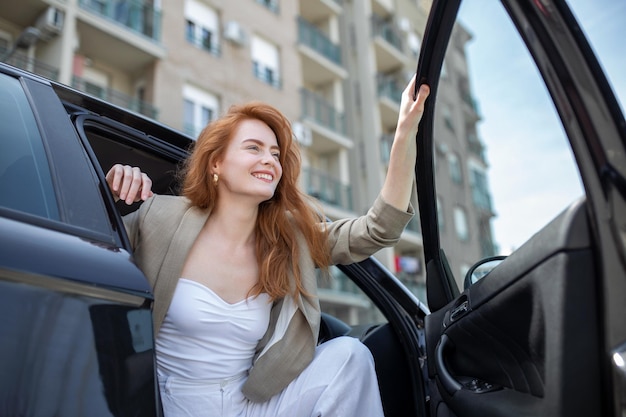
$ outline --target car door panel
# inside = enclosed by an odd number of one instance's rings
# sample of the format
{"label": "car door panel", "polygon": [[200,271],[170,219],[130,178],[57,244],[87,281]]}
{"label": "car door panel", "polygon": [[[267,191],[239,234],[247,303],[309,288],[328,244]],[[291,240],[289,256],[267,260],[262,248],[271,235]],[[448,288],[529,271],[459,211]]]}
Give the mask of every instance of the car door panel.
{"label": "car door panel", "polygon": [[[624,211],[615,210],[625,199],[623,174],[625,138],[623,117],[599,64],[565,1],[502,1],[505,11],[502,17],[508,19],[523,42],[523,48],[547,94],[548,101],[575,159],[575,169],[584,188],[584,197],[575,202],[518,248],[486,276],[457,296],[445,289],[454,281],[439,236],[434,178],[436,151],[434,129],[437,94],[446,48],[455,48],[452,22],[456,17],[461,1],[434,1],[426,29],[417,72],[418,79],[433,86],[418,136],[418,161],[416,170],[427,274],[428,304],[432,313],[425,319],[429,405],[431,416],[556,416],[621,415],[625,396],[616,376],[618,365],[612,365],[611,356],[624,342],[623,290],[625,271],[623,244],[618,237],[623,234]],[[510,171],[511,189],[516,191],[515,182],[524,172]],[[501,71],[494,76],[516,80],[516,74]],[[500,89],[502,100],[506,99],[508,91]],[[522,168],[533,170],[533,160]],[[523,119],[540,125],[543,120]],[[528,219],[517,218],[523,226]]]}
{"label": "car door panel", "polygon": [[[441,395],[441,399],[458,416],[553,415],[594,415],[601,405],[596,402],[601,396],[599,386],[586,382],[598,380],[600,364],[586,353],[597,351],[600,337],[595,306],[585,301],[595,297],[596,266],[586,219],[586,205],[578,202],[525,244],[482,280],[471,287],[448,306],[427,317],[427,344],[430,376],[437,382],[435,388]],[[451,320],[451,312],[464,300],[469,304],[468,312],[455,320]],[[432,406],[438,408],[435,400]]]}

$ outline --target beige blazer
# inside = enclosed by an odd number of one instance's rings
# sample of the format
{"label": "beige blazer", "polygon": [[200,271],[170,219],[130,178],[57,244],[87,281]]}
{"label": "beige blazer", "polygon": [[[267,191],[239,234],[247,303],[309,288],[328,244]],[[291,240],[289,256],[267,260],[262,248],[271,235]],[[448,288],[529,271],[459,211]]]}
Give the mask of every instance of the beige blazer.
{"label": "beige blazer", "polygon": [[[299,262],[303,284],[309,296],[301,297],[296,301],[291,296],[275,301],[271,311],[270,324],[266,333],[259,343],[248,378],[242,389],[244,395],[252,401],[264,402],[278,393],[300,374],[313,358],[320,325],[320,314],[315,267],[303,237],[298,238],[301,251]],[[143,203],[138,210],[124,217],[124,221],[134,252],[135,261],[144,273],[152,286],[154,295],[153,317],[155,337],[158,332],[168,309],[189,250],[210,214],[208,210],[202,210],[190,205],[189,201],[182,197],[156,195]],[[352,219],[339,220],[328,224],[332,264],[349,264],[363,260],[382,248],[395,245],[406,225],[413,215],[412,206],[406,212],[398,210],[378,197],[366,215]]]}

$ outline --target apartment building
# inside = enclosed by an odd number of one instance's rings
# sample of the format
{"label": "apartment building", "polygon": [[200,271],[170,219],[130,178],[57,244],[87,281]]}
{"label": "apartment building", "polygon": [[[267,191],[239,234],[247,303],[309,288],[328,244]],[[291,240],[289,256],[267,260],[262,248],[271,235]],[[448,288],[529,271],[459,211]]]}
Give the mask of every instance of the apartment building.
{"label": "apartment building", "polygon": [[[291,121],[303,155],[302,188],[321,202],[326,215],[332,219],[361,215],[372,204],[385,178],[387,159],[399,108],[401,91],[414,73],[431,0],[237,0],[23,0],[18,4],[0,3],[0,60],[25,68],[156,119],[194,136],[208,123],[234,103],[256,99],[266,101],[280,108]],[[435,156],[443,176],[443,160],[452,168],[455,160],[464,182],[444,181],[440,191],[441,224],[451,230],[441,236],[452,241],[451,265],[457,271],[462,271],[473,254],[490,254],[493,249],[490,227],[492,213],[486,181],[486,165],[474,124],[480,119],[471,99],[462,45],[470,37],[459,27],[453,61],[455,66],[439,92],[439,99],[446,104],[438,119],[444,128],[448,122],[462,128],[447,130]],[[425,297],[421,233],[416,218],[408,227],[396,248],[381,251],[376,257],[393,271],[420,297]],[[335,281],[321,283],[321,299],[325,309],[353,324],[372,310],[353,284],[334,269]],[[465,217],[465,231],[453,232],[453,227],[463,228],[459,209]],[[483,233],[468,233],[475,225]]]}

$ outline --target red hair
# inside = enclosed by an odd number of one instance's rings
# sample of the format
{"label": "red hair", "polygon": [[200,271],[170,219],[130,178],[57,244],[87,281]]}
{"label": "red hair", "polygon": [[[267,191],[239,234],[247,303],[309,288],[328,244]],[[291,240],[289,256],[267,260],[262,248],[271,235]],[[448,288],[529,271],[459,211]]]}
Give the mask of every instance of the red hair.
{"label": "red hair", "polygon": [[[212,183],[211,166],[223,159],[227,148],[236,129],[242,121],[251,119],[264,122],[275,134],[280,150],[279,160],[283,170],[282,177],[272,198],[260,204],[256,227],[256,255],[259,268],[259,281],[251,290],[252,296],[265,292],[273,299],[281,298],[291,292],[296,297],[305,293],[301,280],[301,273],[298,262],[301,249],[296,240],[299,232],[307,243],[310,254],[315,264],[326,269],[330,263],[330,252],[325,229],[320,226],[324,219],[319,208],[312,204],[313,200],[301,191],[298,184],[301,167],[301,158],[299,148],[293,141],[293,134],[290,122],[279,110],[265,103],[259,102],[252,102],[244,104],[232,106],[224,116],[212,122],[201,132],[190,156],[185,163],[182,193],[197,207],[212,210],[218,197],[217,188]],[[291,284],[289,272],[293,273],[295,280],[295,289]]]}

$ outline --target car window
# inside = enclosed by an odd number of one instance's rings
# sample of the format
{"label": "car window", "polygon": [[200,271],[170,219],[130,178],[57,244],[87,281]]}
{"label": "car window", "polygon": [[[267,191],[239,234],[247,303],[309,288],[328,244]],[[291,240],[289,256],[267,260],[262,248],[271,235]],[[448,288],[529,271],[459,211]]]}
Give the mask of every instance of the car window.
{"label": "car window", "polygon": [[56,220],[59,220],[59,211],[53,188],[50,171],[41,136],[38,130],[36,121],[20,82],[16,78],[0,73],[0,129],[1,133],[0,146],[0,206],[21,212]]}
{"label": "car window", "polygon": [[519,247],[570,204],[584,195],[572,151],[550,96],[528,51],[504,8],[500,3],[468,0],[462,3],[445,59],[447,69],[439,84],[435,107],[434,147],[436,191],[444,224],[450,226],[439,230],[440,240],[459,288],[463,289],[463,279],[469,268],[478,260],[496,255],[508,255]]}
{"label": "car window", "polygon": [[[125,131],[122,127],[110,122],[87,118],[78,122],[81,127],[81,133],[89,144],[90,149],[93,153],[94,162],[100,166],[104,175],[116,163],[140,167],[147,173],[153,182],[152,189],[156,194],[178,194],[179,188],[177,173],[180,167],[180,162],[178,158],[147,144],[150,141],[142,137],[137,137]],[[122,215],[135,211],[141,203],[136,203],[130,206],[119,202],[118,207]]]}
{"label": "car window", "polygon": [[318,277],[318,293],[322,312],[329,314],[351,326],[375,324],[383,323],[387,321],[381,311],[377,308],[369,297],[344,273],[337,266],[331,266],[329,270],[331,277],[325,277],[320,273]]}

